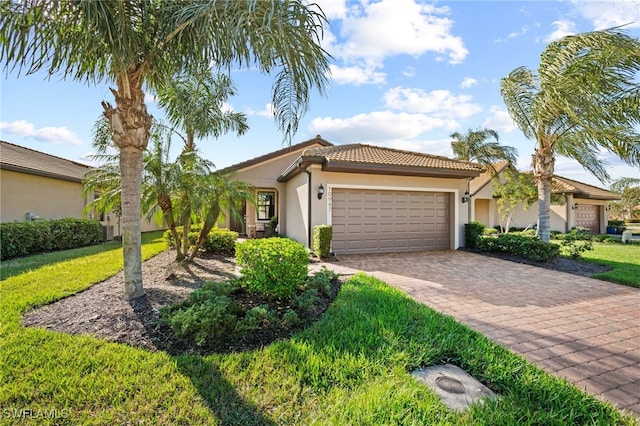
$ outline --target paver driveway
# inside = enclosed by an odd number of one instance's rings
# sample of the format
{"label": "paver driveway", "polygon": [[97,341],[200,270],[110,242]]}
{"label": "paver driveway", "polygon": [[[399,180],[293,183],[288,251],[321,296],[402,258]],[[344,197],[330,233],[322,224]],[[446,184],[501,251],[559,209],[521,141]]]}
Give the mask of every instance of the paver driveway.
{"label": "paver driveway", "polygon": [[324,265],[337,272],[349,274],[362,270],[402,290],[415,299],[466,324],[552,373],[566,378],[582,388],[640,416],[640,290],[624,286],[460,251],[424,251],[405,253],[338,256],[339,261]]}

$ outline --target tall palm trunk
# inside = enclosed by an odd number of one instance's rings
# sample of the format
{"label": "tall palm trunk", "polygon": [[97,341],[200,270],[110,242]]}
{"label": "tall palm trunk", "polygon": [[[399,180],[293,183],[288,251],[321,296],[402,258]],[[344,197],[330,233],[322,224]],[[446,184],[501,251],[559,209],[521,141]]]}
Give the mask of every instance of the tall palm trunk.
{"label": "tall palm trunk", "polygon": [[169,195],[165,194],[158,195],[158,204],[163,214],[163,217],[169,229],[173,239],[176,250],[176,261],[180,261],[184,260],[185,256],[182,251],[180,237],[177,231],[177,227],[175,221],[173,209],[173,204]]}
{"label": "tall palm trunk", "polygon": [[547,148],[538,148],[533,156],[532,166],[534,178],[537,184],[538,190],[539,215],[538,222],[538,233],[541,240],[546,242],[550,242],[550,212],[551,190],[551,184],[553,176],[555,159],[552,150]]}
{"label": "tall palm trunk", "polygon": [[220,213],[220,207],[219,203],[216,198],[210,205],[206,214],[202,229],[199,235],[195,245],[188,259],[190,262],[196,256],[209,233],[214,226],[217,220]]}
{"label": "tall palm trunk", "polygon": [[104,114],[109,121],[113,141],[120,149],[120,168],[122,187],[122,235],[125,284],[125,299],[131,300],[144,294],[141,266],[141,225],[140,221],[141,211],[140,206],[143,163],[143,152],[146,148],[149,140],[152,117],[147,112],[140,80],[136,68],[132,67],[116,78],[117,90],[110,89],[114,96],[116,105],[115,110],[108,102],[102,102]]}

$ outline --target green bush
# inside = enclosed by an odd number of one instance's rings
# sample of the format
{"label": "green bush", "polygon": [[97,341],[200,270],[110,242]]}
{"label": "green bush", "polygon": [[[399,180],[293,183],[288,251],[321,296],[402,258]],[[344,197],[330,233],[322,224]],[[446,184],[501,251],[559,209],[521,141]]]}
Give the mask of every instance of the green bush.
{"label": "green bush", "polygon": [[238,233],[225,228],[214,228],[209,233],[202,246],[203,249],[207,252],[224,255],[235,256],[235,247],[238,237]]}
{"label": "green bush", "polygon": [[465,246],[468,248],[477,248],[480,240],[481,239],[485,229],[485,225],[479,222],[474,221],[465,225]]}
{"label": "green bush", "polygon": [[482,237],[478,244],[478,248],[485,251],[494,252],[501,252],[515,254],[537,261],[541,261],[545,262],[550,261],[558,257],[560,253],[560,246],[542,241],[536,237],[529,237],[514,233],[507,233],[496,236],[492,236]]}
{"label": "green bush", "polygon": [[247,311],[242,319],[238,320],[235,327],[235,332],[242,334],[262,328],[267,328],[275,324],[277,320],[277,318],[268,305],[260,305],[262,306],[255,307]]}
{"label": "green bush", "polygon": [[485,228],[482,235],[486,236],[489,235],[496,235],[500,232],[497,229],[493,228]]}
{"label": "green bush", "polygon": [[[206,238],[201,247],[205,251],[210,253],[224,255],[233,256],[235,253],[235,244],[238,237],[238,233],[224,228],[212,228]],[[190,246],[194,246],[196,243],[202,229],[202,225],[191,225],[191,231],[188,235]],[[176,248],[170,230],[166,230],[163,235],[164,239],[170,248]],[[179,235],[181,235],[182,227],[177,228]]]}
{"label": "green bush", "polygon": [[579,227],[573,229],[569,232],[558,236],[561,242],[561,249],[563,255],[576,259],[580,257],[586,251],[593,250],[593,239],[588,229]]}
{"label": "green bush", "polygon": [[315,255],[321,259],[325,259],[329,257],[331,244],[332,240],[332,226],[328,225],[318,225],[314,227],[313,238],[313,251]]}
{"label": "green bush", "polygon": [[296,241],[279,237],[273,238],[257,239],[236,243],[236,261],[241,268],[242,282],[245,287],[252,291],[256,291],[273,298],[288,298],[293,295],[296,287],[303,284],[308,272],[308,255],[304,246]]}
{"label": "green bush", "polygon": [[51,220],[41,220],[30,222],[10,222],[0,224],[0,259],[5,259],[39,253],[77,248],[102,242],[103,234],[102,225],[97,220],[66,218]]}
{"label": "green bush", "polygon": [[319,271],[317,271],[314,275],[307,278],[306,284],[306,288],[315,289],[321,294],[328,295],[331,289],[331,284],[338,279],[338,275],[334,272],[324,267]]}

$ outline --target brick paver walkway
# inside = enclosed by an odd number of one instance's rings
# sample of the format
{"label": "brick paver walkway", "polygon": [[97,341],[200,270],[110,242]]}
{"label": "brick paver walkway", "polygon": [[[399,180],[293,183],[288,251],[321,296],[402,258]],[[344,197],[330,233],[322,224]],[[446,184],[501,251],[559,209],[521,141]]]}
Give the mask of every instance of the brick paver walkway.
{"label": "brick paver walkway", "polygon": [[339,261],[324,265],[340,273],[351,274],[359,270],[365,271],[402,290],[415,299],[470,326],[496,342],[507,347],[552,373],[566,378],[581,388],[615,404],[618,408],[631,410],[640,418],[640,290],[624,286],[460,251],[427,251],[407,253],[339,256]]}

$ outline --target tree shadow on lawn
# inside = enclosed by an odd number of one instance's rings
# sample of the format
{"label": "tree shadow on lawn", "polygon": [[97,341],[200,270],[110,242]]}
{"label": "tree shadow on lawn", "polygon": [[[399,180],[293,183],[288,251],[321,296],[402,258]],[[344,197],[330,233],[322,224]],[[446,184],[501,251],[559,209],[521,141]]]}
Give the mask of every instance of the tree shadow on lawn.
{"label": "tree shadow on lawn", "polygon": [[[189,378],[208,407],[214,414],[221,425],[276,425],[276,423],[266,417],[257,406],[247,401],[238,393],[233,385],[226,380],[223,374],[212,361],[206,359],[202,356],[196,355],[170,355],[176,360],[177,367],[182,374]],[[157,341],[157,331],[149,328],[153,322],[149,320],[149,313],[154,310],[145,295],[136,299],[132,307],[151,336],[156,346],[161,347],[167,345],[167,341]]]}

